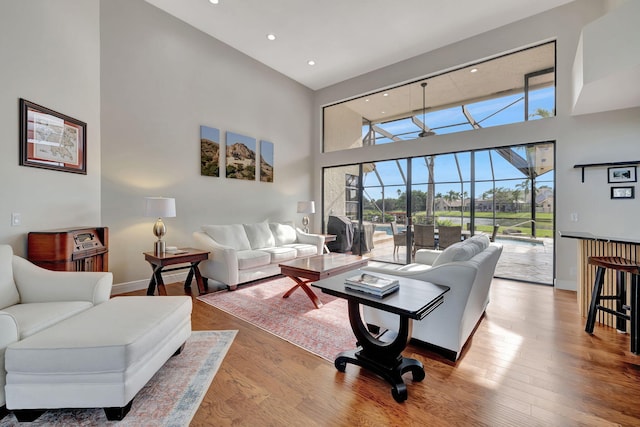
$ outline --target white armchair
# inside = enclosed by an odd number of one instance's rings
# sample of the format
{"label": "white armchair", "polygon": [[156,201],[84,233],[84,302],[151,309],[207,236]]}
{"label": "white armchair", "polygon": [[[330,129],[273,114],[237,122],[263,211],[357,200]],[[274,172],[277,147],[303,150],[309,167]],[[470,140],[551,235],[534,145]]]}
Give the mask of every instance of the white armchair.
{"label": "white armchair", "polygon": [[11,247],[7,245],[0,245],[0,406],[5,405],[5,392],[6,374],[4,362],[5,351],[8,345],[34,334],[78,313],[109,300],[112,286],[112,274],[108,272],[64,272],[52,271],[41,268],[20,257],[14,255]]}
{"label": "white armchair", "polygon": [[[363,269],[412,278],[447,286],[451,289],[444,296],[444,302],[424,319],[413,323],[412,338],[431,345],[454,361],[458,359],[463,348],[482,316],[489,301],[490,286],[497,263],[502,251],[502,245],[490,242],[487,236],[479,235],[453,245],[443,251],[421,249],[416,252],[416,263],[400,267],[377,268],[369,265]],[[391,330],[398,330],[398,316],[366,306],[362,309],[364,321],[368,324]]]}

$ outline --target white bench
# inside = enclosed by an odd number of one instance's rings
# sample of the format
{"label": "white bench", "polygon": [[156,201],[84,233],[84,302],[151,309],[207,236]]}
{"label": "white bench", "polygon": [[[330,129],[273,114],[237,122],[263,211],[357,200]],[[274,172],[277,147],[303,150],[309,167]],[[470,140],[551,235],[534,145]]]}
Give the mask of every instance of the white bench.
{"label": "white bench", "polygon": [[19,421],[33,421],[48,408],[89,408],[104,407],[108,420],[120,420],[126,415],[136,394],[171,356],[180,350],[191,333],[192,298],[185,296],[131,296],[115,298],[76,315],[31,336],[7,346],[5,363],[7,373],[6,392],[6,408],[12,410]]}

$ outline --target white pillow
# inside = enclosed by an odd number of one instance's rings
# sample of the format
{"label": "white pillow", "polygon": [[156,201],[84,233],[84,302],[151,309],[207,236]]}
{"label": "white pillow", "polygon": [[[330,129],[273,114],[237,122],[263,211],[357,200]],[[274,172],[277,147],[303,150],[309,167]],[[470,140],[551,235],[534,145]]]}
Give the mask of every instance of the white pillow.
{"label": "white pillow", "polygon": [[468,261],[476,255],[486,249],[482,238],[475,239],[471,238],[457,243],[456,243],[446,248],[434,261],[432,265],[433,267],[450,262],[463,261]]}
{"label": "white pillow", "polygon": [[275,239],[275,245],[278,246],[294,243],[297,241],[297,236],[295,228],[291,225],[287,224],[275,223],[270,223],[269,226],[273,235]]}
{"label": "white pillow", "polygon": [[249,250],[251,247],[244,228],[241,224],[235,224],[231,225],[208,225],[202,226],[202,230],[218,243],[224,246],[228,246],[238,250]]}
{"label": "white pillow", "polygon": [[243,225],[248,239],[252,249],[266,248],[275,247],[275,240],[267,222],[260,222],[262,223],[248,224]]}

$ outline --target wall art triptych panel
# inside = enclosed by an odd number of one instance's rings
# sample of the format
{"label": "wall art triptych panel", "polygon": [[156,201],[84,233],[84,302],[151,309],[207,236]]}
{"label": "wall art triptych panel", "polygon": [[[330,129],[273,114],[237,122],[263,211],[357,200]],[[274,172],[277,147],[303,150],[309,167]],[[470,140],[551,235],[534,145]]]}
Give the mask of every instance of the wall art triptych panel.
{"label": "wall art triptych panel", "polygon": [[205,126],[200,126],[201,156],[201,175],[208,176],[219,177],[220,161],[219,162],[220,142],[220,132],[218,129]]}

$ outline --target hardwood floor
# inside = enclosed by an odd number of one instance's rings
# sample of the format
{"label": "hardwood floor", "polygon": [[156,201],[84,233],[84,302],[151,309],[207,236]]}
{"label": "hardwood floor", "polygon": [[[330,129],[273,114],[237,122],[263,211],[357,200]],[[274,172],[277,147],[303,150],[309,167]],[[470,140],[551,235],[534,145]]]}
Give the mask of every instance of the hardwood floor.
{"label": "hardwood floor", "polygon": [[[559,291],[549,287],[495,279],[492,286],[491,301],[485,315],[457,363],[452,363],[418,345],[410,344],[404,354],[423,361],[427,377],[421,383],[411,383],[410,374],[405,374],[409,397],[402,405],[394,401],[386,382],[353,365],[347,365],[346,373],[339,373],[331,363],[232,316],[194,299],[193,330],[238,329],[238,334],[192,422],[192,426],[471,426],[640,426],[640,357],[629,352],[629,336],[617,333],[614,329],[597,325],[593,337],[584,332],[584,320],[579,316],[575,292]],[[181,284],[167,285],[168,294],[183,294]]]}

